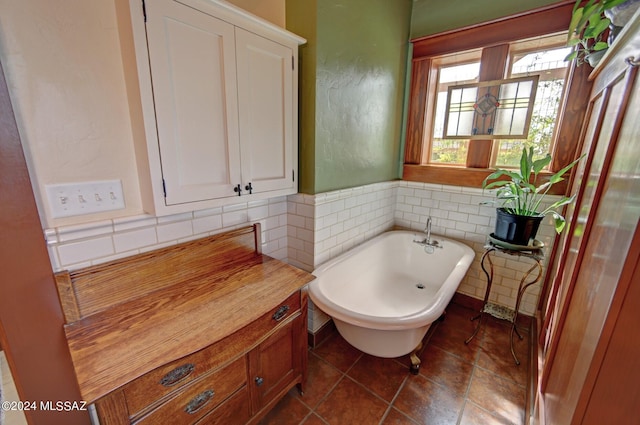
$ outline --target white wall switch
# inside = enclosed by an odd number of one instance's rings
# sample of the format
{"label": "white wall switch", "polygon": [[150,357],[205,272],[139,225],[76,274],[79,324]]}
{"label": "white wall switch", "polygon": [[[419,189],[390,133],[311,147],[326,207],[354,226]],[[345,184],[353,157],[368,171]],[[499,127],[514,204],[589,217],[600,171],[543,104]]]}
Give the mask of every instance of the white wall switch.
{"label": "white wall switch", "polygon": [[45,188],[53,218],[57,218],[94,213],[125,208],[122,184],[120,180],[109,180],[107,181],[99,181],[76,183],[45,185]]}

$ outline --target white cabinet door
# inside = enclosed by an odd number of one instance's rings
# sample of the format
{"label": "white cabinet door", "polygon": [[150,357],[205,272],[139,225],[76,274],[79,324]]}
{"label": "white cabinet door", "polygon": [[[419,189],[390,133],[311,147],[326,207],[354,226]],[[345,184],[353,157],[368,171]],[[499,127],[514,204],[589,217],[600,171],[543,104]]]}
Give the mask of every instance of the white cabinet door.
{"label": "white cabinet door", "polygon": [[296,152],[294,145],[294,124],[293,61],[293,53],[291,48],[272,41],[240,28],[236,28],[236,46],[241,155],[243,188],[250,183],[255,194],[271,191],[294,188],[293,163]]}
{"label": "white cabinet door", "polygon": [[197,10],[171,0],[146,1],[147,39],[161,163],[165,189],[165,204],[170,205],[234,196],[234,187],[241,182],[237,106],[236,62],[234,39],[234,26]]}

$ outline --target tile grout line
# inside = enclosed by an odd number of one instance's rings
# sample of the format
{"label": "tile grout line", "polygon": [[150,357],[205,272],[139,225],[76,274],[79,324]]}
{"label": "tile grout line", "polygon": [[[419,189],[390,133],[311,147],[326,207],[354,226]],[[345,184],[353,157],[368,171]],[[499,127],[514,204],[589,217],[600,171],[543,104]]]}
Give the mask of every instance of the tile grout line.
{"label": "tile grout line", "polygon": [[466,390],[462,409],[459,414],[457,425],[461,425],[465,409],[469,404],[493,417],[493,413],[469,398],[469,394],[474,378],[476,370],[482,370],[498,378],[510,381],[521,387],[523,386],[513,379],[509,377],[504,376],[484,367],[480,366],[478,363],[479,358],[485,342],[487,321],[492,319],[491,317],[485,318],[481,316],[476,320],[481,320],[485,319],[485,323],[482,325],[478,335],[476,335],[479,339],[479,346],[474,358],[472,373]]}
{"label": "tile grout line", "polygon": [[[388,407],[380,421],[378,425],[382,425],[394,407],[394,404],[398,398],[401,392],[404,388],[406,384],[411,377],[409,373],[403,380],[396,393],[390,402]],[[416,423],[413,419],[397,408],[396,411],[403,415],[406,418],[412,422]]]}
{"label": "tile grout line", "polygon": [[[473,403],[473,401],[469,399],[469,395],[474,378],[474,374],[475,370],[479,367],[477,363],[480,355],[480,352],[484,338],[484,333],[482,328],[478,331],[483,333],[480,335],[476,335],[476,337],[480,337],[479,346],[475,353],[474,358],[473,365],[470,376],[468,384],[463,397],[463,401],[461,409],[458,415],[457,425],[460,425],[464,416],[464,413],[468,403]],[[482,320],[482,316],[477,319],[478,320]]]}
{"label": "tile grout line", "polygon": [[[433,346],[458,359],[472,365],[470,377],[461,399],[462,403],[455,423],[459,425],[463,423],[463,418],[467,407],[472,407],[493,417],[493,413],[469,398],[472,386],[478,379],[473,377],[479,370],[488,373],[497,378],[514,383],[519,387],[526,389],[526,385],[522,385],[510,374],[502,374],[480,365],[482,351],[491,351],[493,344],[492,333],[485,332],[488,323],[484,323],[477,337],[477,346],[473,354],[472,361],[435,344],[429,344],[433,335],[442,324],[438,322],[423,340],[424,347],[419,354],[422,358],[429,345]],[[405,375],[394,395],[388,402],[367,386],[349,375],[349,374],[363,358],[364,354],[360,353],[352,363],[343,371],[318,354],[312,353],[316,358],[339,372],[339,378],[316,404],[315,408],[312,408],[300,398],[303,404],[310,410],[300,422],[301,425],[313,415],[317,416],[323,424],[330,425],[324,418],[319,415],[316,408],[326,402],[332,393],[345,377],[376,398],[387,404],[386,408],[378,423],[380,425],[384,424],[389,418],[402,391],[407,388],[411,375]],[[416,423],[413,418],[396,408],[396,412],[412,423]],[[424,378],[441,387],[448,388],[424,375],[420,373]],[[405,367],[405,362],[400,358],[392,360]],[[529,338],[531,344],[531,335],[528,331],[525,336]],[[483,318],[489,321],[490,318]]]}
{"label": "tile grout line", "polygon": [[[324,396],[317,402],[315,407],[309,406],[301,397],[299,398],[302,403],[310,409],[309,414],[299,423],[302,424],[310,415],[314,414],[321,419],[325,423],[329,423],[321,415],[317,413],[316,409],[324,402],[335,389],[339,384],[346,377],[352,379],[346,375],[362,357],[362,352],[348,369],[344,372],[331,363],[320,356],[313,353],[317,358],[336,370],[340,372],[342,376],[338,379],[334,385],[329,388]],[[319,344],[322,345],[326,340]]]}

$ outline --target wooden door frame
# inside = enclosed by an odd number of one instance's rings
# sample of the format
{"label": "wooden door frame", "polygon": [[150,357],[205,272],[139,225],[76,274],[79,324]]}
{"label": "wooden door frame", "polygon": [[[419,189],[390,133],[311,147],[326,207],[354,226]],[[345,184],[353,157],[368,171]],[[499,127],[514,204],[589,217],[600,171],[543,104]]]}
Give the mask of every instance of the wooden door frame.
{"label": "wooden door frame", "polygon": [[66,411],[49,410],[42,408],[40,402],[77,402],[82,402],[63,328],[64,320],[57,293],[52,269],[15,118],[3,70],[0,62],[0,206],[0,268],[2,275],[0,282],[0,344],[4,350],[21,402],[35,402],[35,409],[23,411],[29,424],[90,424],[89,415],[86,410]]}

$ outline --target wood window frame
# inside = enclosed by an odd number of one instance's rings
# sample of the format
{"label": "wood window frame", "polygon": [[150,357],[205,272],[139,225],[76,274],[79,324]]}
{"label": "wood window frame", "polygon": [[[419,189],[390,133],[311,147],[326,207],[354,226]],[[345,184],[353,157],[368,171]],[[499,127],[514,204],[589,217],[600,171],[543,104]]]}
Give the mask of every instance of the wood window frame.
{"label": "wood window frame", "polygon": [[[470,140],[466,166],[426,164],[425,157],[430,148],[425,141],[425,129],[430,127],[427,121],[431,119],[426,113],[430,101],[434,95],[426,90],[433,75],[432,62],[435,57],[475,49],[483,49],[481,58],[480,81],[503,78],[508,58],[509,44],[519,40],[566,31],[569,25],[574,1],[569,0],[483,23],[411,40],[413,46],[412,69],[403,172],[403,180],[471,187],[482,187],[482,181],[494,170],[489,168],[494,140]],[[576,67],[574,60],[568,71],[566,93],[556,125],[557,131],[549,171],[540,174],[539,179],[545,180],[556,171],[561,169],[573,160],[580,146],[580,130],[584,117],[592,83],[588,79],[591,69],[587,66]],[[565,194],[568,188],[566,180],[553,186],[554,194]]]}

